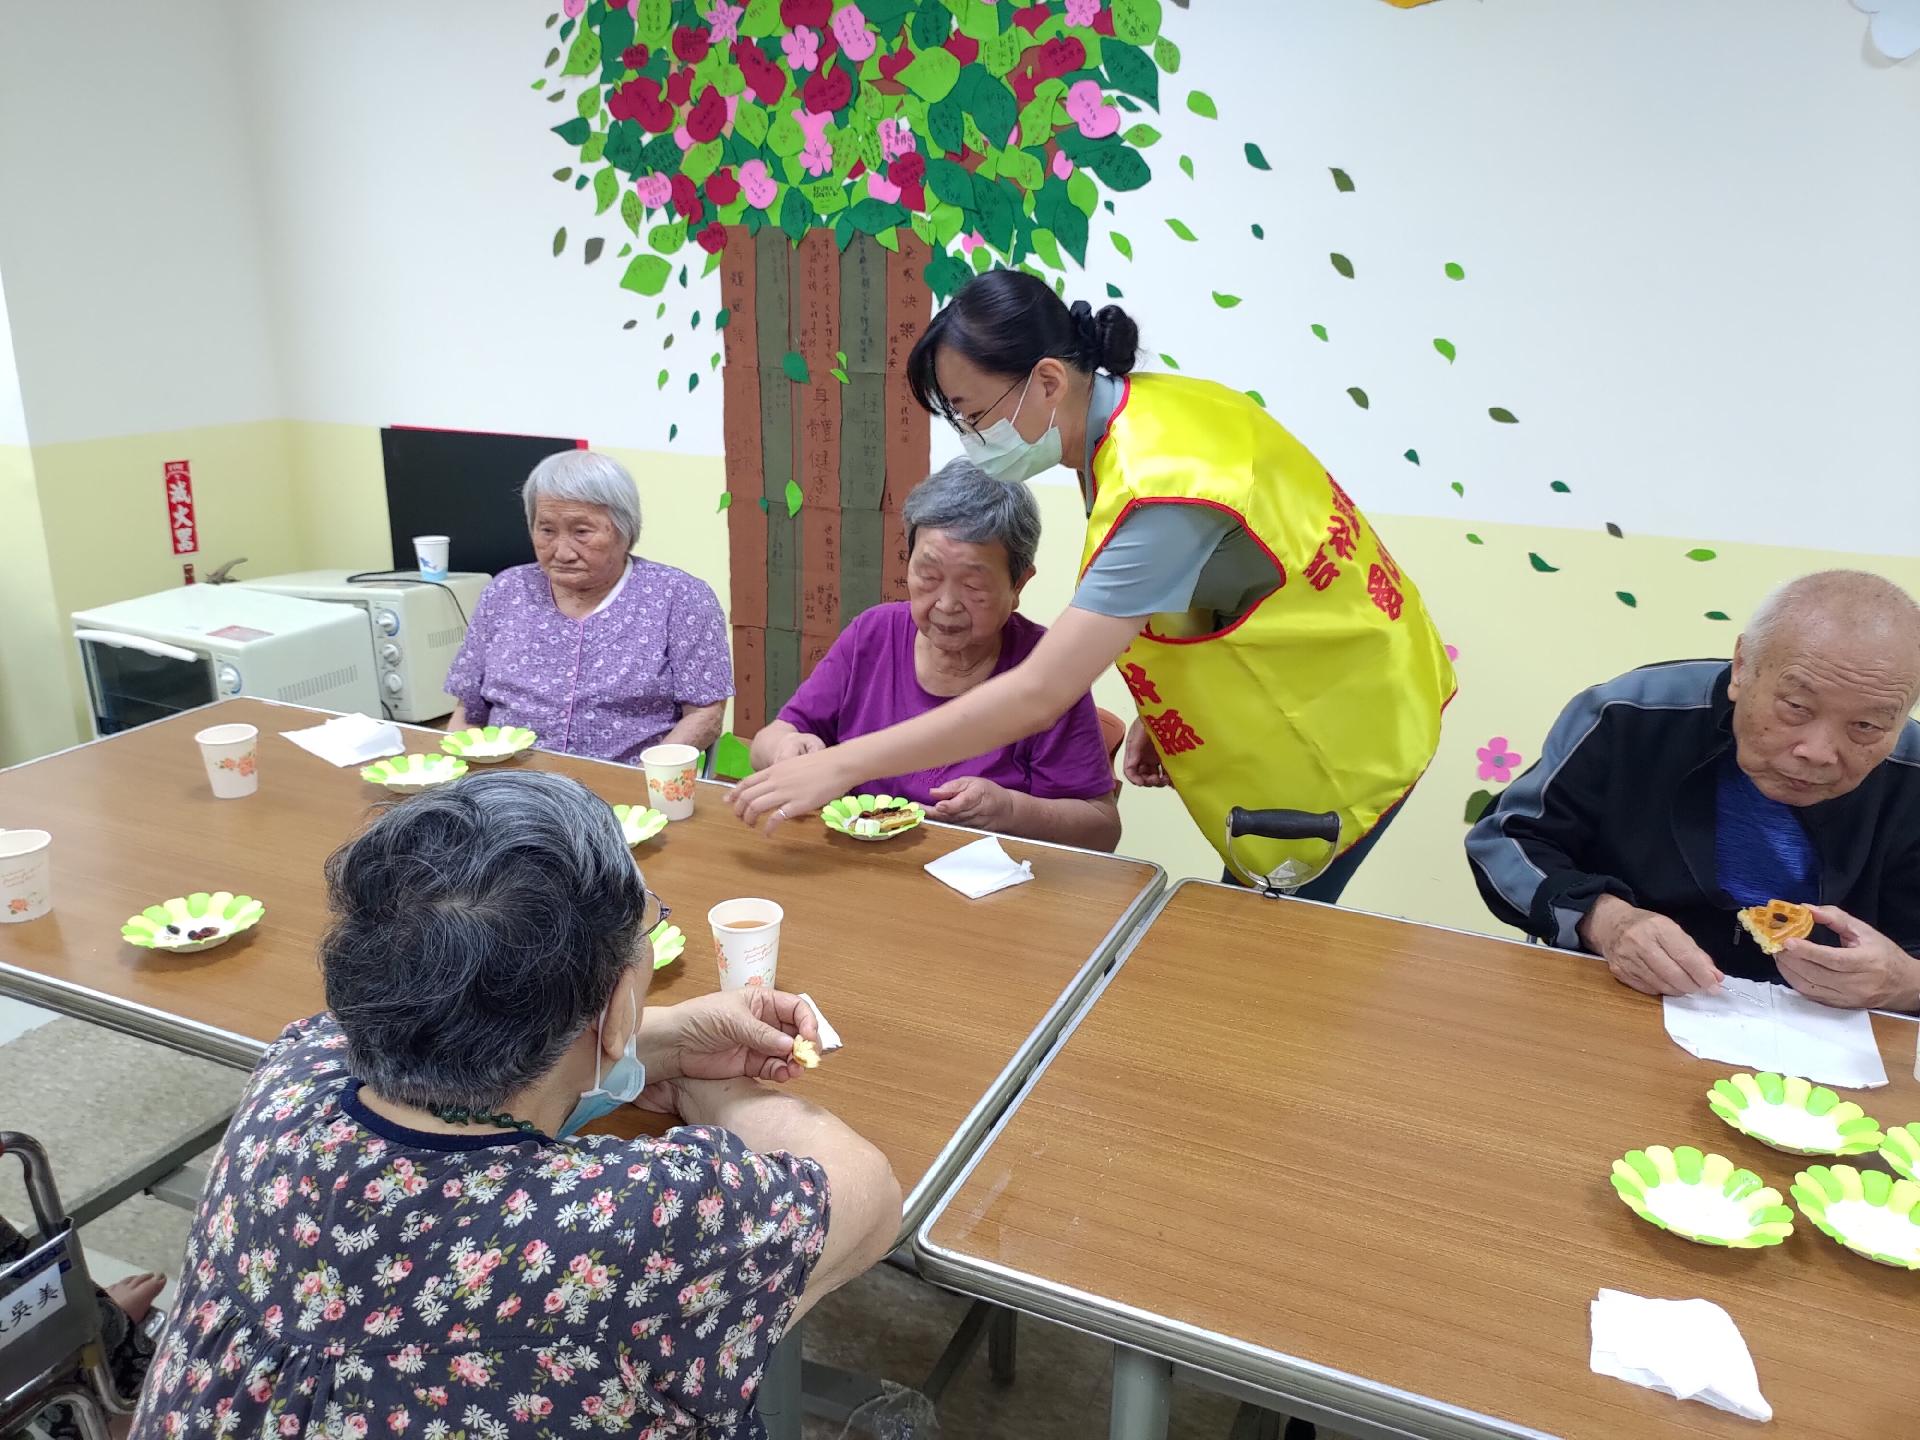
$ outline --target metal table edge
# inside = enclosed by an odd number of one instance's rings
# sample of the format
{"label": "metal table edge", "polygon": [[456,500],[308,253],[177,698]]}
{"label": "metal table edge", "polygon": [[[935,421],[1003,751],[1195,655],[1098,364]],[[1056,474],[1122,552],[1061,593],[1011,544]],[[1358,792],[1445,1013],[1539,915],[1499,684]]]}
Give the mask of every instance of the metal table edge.
{"label": "metal table edge", "polygon": [[66,1016],[122,1033],[178,1052],[250,1072],[271,1043],[175,1015],[153,1007],[107,995],[69,981],[50,978],[33,970],[0,960],[0,993]]}

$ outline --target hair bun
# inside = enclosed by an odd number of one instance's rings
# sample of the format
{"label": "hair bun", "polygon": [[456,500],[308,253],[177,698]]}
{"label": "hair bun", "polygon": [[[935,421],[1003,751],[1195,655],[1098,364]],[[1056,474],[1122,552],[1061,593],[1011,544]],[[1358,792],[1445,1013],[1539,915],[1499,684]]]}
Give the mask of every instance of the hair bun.
{"label": "hair bun", "polygon": [[1076,306],[1076,314],[1086,314],[1085,324],[1091,337],[1087,358],[1093,364],[1115,376],[1127,376],[1134,367],[1139,347],[1139,331],[1136,322],[1118,305],[1106,305],[1094,314],[1083,301]]}

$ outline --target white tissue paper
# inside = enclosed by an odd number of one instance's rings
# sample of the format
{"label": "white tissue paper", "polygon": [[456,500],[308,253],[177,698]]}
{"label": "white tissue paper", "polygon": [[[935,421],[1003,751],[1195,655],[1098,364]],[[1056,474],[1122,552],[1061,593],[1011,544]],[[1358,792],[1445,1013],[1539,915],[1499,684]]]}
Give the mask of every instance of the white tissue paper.
{"label": "white tissue paper", "polygon": [[1025,861],[1015,862],[1004,850],[997,839],[986,838],[964,846],[926,865],[926,872],[970,898],[977,899],[1000,890],[1032,879],[1032,865]]}
{"label": "white tissue paper", "polygon": [[1700,1058],[1801,1077],[1826,1085],[1864,1089],[1889,1083],[1868,1013],[1826,1007],[1783,985],[1727,977],[1721,997],[1702,994],[1665,997],[1662,1010],[1666,1030],[1675,1043]]}
{"label": "white tissue paper", "polygon": [[363,765],[373,760],[403,753],[405,746],[397,726],[359,714],[342,715],[311,728],[280,733],[299,747],[336,766],[342,767]]}
{"label": "white tissue paper", "polygon": [[824,1015],[817,1002],[807,993],[801,992],[798,998],[813,1010],[818,1025],[819,1037],[818,1049],[823,1053],[830,1052],[843,1047],[843,1041]]}
{"label": "white tissue paper", "polygon": [[1752,1357],[1735,1322],[1721,1306],[1703,1299],[1677,1301],[1646,1298],[1602,1288],[1591,1305],[1591,1370],[1683,1399],[1697,1400],[1746,1418],[1769,1422],[1772,1409],[1761,1394]]}

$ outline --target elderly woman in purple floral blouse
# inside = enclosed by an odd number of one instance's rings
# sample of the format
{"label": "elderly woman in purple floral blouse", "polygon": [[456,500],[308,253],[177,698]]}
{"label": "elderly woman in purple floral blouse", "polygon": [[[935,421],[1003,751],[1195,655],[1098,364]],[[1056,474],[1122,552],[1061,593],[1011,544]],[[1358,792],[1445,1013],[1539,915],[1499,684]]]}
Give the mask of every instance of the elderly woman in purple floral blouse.
{"label": "elderly woman in purple floral blouse", "polygon": [[550,456],[533,469],[522,491],[537,563],[505,570],[492,581],[480,599],[445,687],[459,702],[449,728],[480,724],[517,725],[536,730],[543,748],[633,764],[655,743],[684,743],[703,750],[717,738],[733,683],[724,617],[711,586],[680,570],[630,554],[642,527],[636,489],[628,471],[606,455],[575,449]]}

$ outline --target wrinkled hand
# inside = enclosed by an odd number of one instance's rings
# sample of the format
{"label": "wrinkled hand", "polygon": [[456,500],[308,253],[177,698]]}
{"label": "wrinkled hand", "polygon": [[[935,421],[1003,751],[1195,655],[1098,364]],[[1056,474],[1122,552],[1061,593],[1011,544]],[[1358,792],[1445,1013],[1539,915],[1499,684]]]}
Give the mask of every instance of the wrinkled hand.
{"label": "wrinkled hand", "polygon": [[791,1060],[793,1036],[818,1041],[818,1020],[812,1008],[793,993],[751,987],[714,993],[675,1005],[670,1012],[673,1024],[659,1068],[663,1079],[696,1079],[719,1080],[743,1077],[783,1082],[800,1074],[804,1068]]}
{"label": "wrinkled hand", "polygon": [[1836,907],[1822,906],[1812,909],[1816,921],[1839,937],[1839,946],[1817,945],[1808,940],[1790,940],[1775,958],[1782,976],[1797,991],[1823,1004],[1840,1009],[1889,1008],[1904,1010],[1920,1009],[1920,962],[1883,934]]}
{"label": "wrinkled hand", "polygon": [[1144,788],[1165,788],[1171,783],[1159,754],[1141,720],[1136,718],[1129,727],[1122,749],[1122,774],[1128,783]]}
{"label": "wrinkled hand", "polygon": [[836,748],[831,747],[780,761],[740,782],[730,793],[729,802],[738,816],[749,825],[763,825],[769,834],[783,821],[801,818],[842,797],[859,778],[844,776]]}
{"label": "wrinkled hand", "polygon": [[780,739],[774,749],[770,764],[778,764],[784,761],[819,752],[827,748],[825,742],[815,735],[797,731]]}
{"label": "wrinkled hand", "polygon": [[1006,830],[1011,821],[1016,803],[1008,790],[985,777],[965,777],[943,783],[929,792],[936,803],[931,811],[935,818],[955,824],[986,830]]}
{"label": "wrinkled hand", "polygon": [[1582,938],[1603,957],[1617,980],[1645,994],[1659,996],[1718,991],[1723,977],[1712,961],[1676,922],[1665,916],[1633,906],[1616,896],[1608,895],[1597,901],[1581,928]]}

